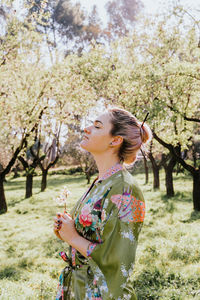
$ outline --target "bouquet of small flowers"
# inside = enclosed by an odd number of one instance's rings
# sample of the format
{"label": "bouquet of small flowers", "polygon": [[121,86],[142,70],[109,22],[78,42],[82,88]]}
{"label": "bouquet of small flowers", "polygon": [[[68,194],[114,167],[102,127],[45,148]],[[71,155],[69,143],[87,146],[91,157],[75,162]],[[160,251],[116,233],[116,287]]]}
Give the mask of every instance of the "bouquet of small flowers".
{"label": "bouquet of small flowers", "polygon": [[56,203],[60,206],[64,206],[64,211],[66,211],[66,209],[67,197],[72,193],[68,190],[67,186],[64,186],[64,187],[59,196],[55,199]]}

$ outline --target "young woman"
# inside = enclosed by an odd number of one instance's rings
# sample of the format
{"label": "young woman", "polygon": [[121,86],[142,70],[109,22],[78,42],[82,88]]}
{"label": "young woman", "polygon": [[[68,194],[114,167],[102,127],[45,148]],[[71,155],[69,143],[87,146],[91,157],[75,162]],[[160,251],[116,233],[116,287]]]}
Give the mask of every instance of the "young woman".
{"label": "young woman", "polygon": [[60,275],[58,291],[56,299],[73,299],[77,300],[90,299],[116,300],[119,299],[137,299],[129,279],[134,267],[135,258],[138,236],[142,226],[144,218],[145,210],[144,198],[132,175],[127,171],[123,163],[131,164],[136,160],[138,151],[151,137],[151,132],[149,128],[145,123],[141,123],[130,113],[122,109],[116,108],[111,108],[97,118],[92,125],[84,129],[84,135],[80,145],[84,149],[90,152],[93,156],[96,162],[98,168],[99,174],[90,187],[83,196],[77,203],[71,213],[57,214],[54,225],[54,231],[57,236],[70,245],[68,255],[63,252],[60,253],[61,257],[66,261],[67,265]]}

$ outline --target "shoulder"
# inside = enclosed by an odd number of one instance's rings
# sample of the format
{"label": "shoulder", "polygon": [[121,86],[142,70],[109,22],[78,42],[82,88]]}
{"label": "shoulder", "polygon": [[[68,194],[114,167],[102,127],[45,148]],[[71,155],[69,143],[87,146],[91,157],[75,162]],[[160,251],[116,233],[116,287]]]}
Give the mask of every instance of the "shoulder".
{"label": "shoulder", "polygon": [[112,188],[110,196],[110,205],[116,213],[121,221],[128,224],[134,223],[141,223],[144,221],[145,211],[145,205],[143,196],[142,192],[134,178],[126,169],[125,169],[121,171],[121,175],[115,183]]}
{"label": "shoulder", "polygon": [[110,194],[122,194],[126,193],[130,194],[143,201],[144,201],[143,193],[134,177],[128,170],[124,168],[125,169],[121,170],[119,175],[113,182],[112,189],[112,193]]}

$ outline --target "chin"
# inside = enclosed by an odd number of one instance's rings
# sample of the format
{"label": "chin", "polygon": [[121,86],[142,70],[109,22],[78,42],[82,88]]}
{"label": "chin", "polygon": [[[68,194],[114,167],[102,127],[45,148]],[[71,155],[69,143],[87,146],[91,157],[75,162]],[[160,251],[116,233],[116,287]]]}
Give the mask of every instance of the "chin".
{"label": "chin", "polygon": [[87,143],[84,142],[86,141],[81,141],[80,143],[80,147],[83,149],[88,151],[87,148]]}

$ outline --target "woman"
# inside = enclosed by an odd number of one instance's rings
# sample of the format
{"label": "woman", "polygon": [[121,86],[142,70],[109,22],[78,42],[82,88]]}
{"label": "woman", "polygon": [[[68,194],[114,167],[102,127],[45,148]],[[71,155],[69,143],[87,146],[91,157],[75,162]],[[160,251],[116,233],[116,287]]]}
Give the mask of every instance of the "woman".
{"label": "woman", "polygon": [[57,214],[54,225],[54,232],[61,239],[70,245],[69,254],[62,252],[60,254],[63,259],[67,262],[67,266],[62,272],[59,281],[58,293],[56,299],[73,299],[77,300],[88,299],[101,299],[105,300],[118,299],[136,299],[134,291],[128,279],[133,271],[138,237],[140,231],[144,220],[145,206],[143,196],[133,177],[124,167],[123,163],[129,164],[135,162],[139,149],[151,138],[151,132],[148,126],[144,123],[139,123],[135,117],[130,113],[122,109],[116,108],[110,108],[96,119],[92,125],[84,129],[84,135],[80,145],[84,149],[90,152],[93,156],[98,167],[99,175],[94,181],[88,190],[77,203],[71,213]]}

